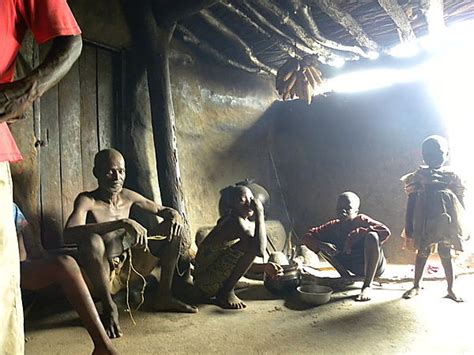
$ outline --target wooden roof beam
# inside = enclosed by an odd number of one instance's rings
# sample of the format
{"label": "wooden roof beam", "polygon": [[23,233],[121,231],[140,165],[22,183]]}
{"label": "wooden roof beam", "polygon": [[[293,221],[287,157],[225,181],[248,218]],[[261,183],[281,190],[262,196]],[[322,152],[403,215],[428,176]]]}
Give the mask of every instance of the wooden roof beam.
{"label": "wooden roof beam", "polygon": [[347,60],[356,59],[355,56],[347,53],[338,53],[331,49],[324,46],[307,33],[306,30],[293,19],[288,12],[279,7],[274,1],[268,0],[258,0],[257,3],[262,7],[271,12],[275,16],[280,19],[281,23],[285,25],[292,30],[292,31],[299,39],[317,52],[318,58],[319,61],[330,64],[333,61],[338,59]]}
{"label": "wooden roof beam", "polygon": [[335,1],[331,0],[312,0],[316,5],[337,23],[347,30],[355,39],[360,45],[369,49],[373,51],[379,51],[379,47],[377,43],[373,40],[368,35],[359,24],[349,13],[342,10]]}
{"label": "wooden roof beam", "polygon": [[380,5],[391,18],[397,27],[399,31],[400,37],[401,42],[408,42],[416,40],[416,37],[414,33],[407,15],[406,14],[403,9],[398,3],[397,0],[378,0]]}
{"label": "wooden roof beam", "polygon": [[255,66],[264,71],[273,75],[276,75],[277,71],[276,69],[262,62],[253,52],[253,51],[249,45],[220,20],[213,16],[212,13],[207,10],[202,10],[199,15],[209,24],[226,37],[231,41],[235,43],[243,49],[248,58]]}
{"label": "wooden roof beam", "polygon": [[151,0],[151,4],[154,16],[157,24],[163,27],[169,27],[178,21],[179,21],[198,13],[202,10],[212,6],[221,0],[176,0],[170,1],[165,4],[161,1],[157,0]]}
{"label": "wooden roof beam", "polygon": [[251,67],[240,63],[226,56],[206,42],[200,39],[187,28],[179,23],[175,29],[180,32],[183,36],[183,41],[190,43],[194,45],[203,51],[207,53],[223,64],[232,66],[239,69],[247,72],[254,73],[261,72],[261,70],[255,67]]}
{"label": "wooden roof beam", "polygon": [[293,57],[302,58],[296,51],[294,46],[283,39],[279,38],[275,38],[266,30],[249,17],[244,12],[237,8],[232,4],[225,1],[221,3],[231,12],[238,16],[244,22],[250,26],[256,31],[275,43],[275,45],[281,49],[284,52]]}
{"label": "wooden roof beam", "polygon": [[240,0],[245,7],[261,24],[269,29],[279,37],[283,40],[287,40],[290,43],[297,49],[305,53],[314,55],[318,53],[315,50],[310,48],[305,44],[300,41],[296,38],[291,37],[282,31],[273,24],[265,17],[254,7],[246,0]]}
{"label": "wooden roof beam", "polygon": [[301,0],[291,0],[294,9],[306,23],[307,27],[310,31],[311,35],[315,37],[321,44],[329,48],[341,51],[345,51],[354,53],[362,57],[369,57],[369,55],[361,48],[357,46],[347,46],[337,42],[331,40],[322,35],[312,14],[310,6],[305,3]]}

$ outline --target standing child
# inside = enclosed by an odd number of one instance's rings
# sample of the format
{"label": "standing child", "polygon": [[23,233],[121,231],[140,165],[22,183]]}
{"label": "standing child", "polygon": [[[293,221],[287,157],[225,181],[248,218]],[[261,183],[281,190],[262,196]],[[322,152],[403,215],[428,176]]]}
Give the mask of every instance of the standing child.
{"label": "standing child", "polygon": [[454,274],[452,262],[452,251],[462,251],[463,231],[462,215],[464,211],[463,197],[465,188],[459,176],[448,167],[444,166],[447,160],[449,149],[447,140],[440,136],[433,135],[425,139],[422,145],[422,154],[425,165],[420,166],[415,172],[406,175],[401,178],[405,185],[405,190],[408,196],[405,231],[406,244],[414,247],[417,251],[414,282],[413,288],[404,293],[402,297],[408,299],[418,295],[423,274],[427,259],[431,253],[437,249],[446,275],[448,293],[446,297],[458,302],[463,302],[453,291]]}

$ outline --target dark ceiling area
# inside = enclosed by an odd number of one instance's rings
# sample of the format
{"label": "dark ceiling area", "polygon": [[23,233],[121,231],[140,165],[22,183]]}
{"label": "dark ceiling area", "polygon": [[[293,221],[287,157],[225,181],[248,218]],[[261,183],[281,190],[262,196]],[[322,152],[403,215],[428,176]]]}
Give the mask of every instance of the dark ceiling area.
{"label": "dark ceiling area", "polygon": [[446,25],[463,20],[474,19],[474,3],[470,0],[398,0],[223,0],[181,21],[176,26],[176,37],[220,62],[246,71],[265,73],[276,75],[278,69],[290,56],[299,59],[310,56],[314,58],[314,62],[332,65],[343,62],[363,59],[386,54],[388,49],[402,42],[408,42],[426,34],[441,23]]}

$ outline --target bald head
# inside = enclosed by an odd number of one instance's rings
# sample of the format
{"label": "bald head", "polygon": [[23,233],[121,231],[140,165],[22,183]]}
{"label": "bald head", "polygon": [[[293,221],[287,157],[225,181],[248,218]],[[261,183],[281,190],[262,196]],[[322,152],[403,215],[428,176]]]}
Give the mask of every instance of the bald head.
{"label": "bald head", "polygon": [[441,136],[437,135],[433,135],[428,137],[423,141],[422,146],[422,153],[424,162],[431,168],[437,168],[442,166],[446,161],[448,156],[449,150],[449,145],[447,139]]}
{"label": "bald head", "polygon": [[119,193],[122,189],[126,174],[124,158],[120,152],[114,149],[105,149],[100,151],[95,155],[93,172],[98,181],[99,189],[108,191],[110,194]]}
{"label": "bald head", "polygon": [[337,211],[337,217],[341,220],[351,220],[356,217],[359,212],[360,203],[360,199],[355,193],[347,191],[339,195],[337,202],[336,213]]}
{"label": "bald head", "polygon": [[116,158],[120,159],[124,159],[122,155],[118,150],[111,148],[107,149],[104,149],[100,151],[95,155],[94,160],[94,168],[101,168],[108,164],[112,159]]}

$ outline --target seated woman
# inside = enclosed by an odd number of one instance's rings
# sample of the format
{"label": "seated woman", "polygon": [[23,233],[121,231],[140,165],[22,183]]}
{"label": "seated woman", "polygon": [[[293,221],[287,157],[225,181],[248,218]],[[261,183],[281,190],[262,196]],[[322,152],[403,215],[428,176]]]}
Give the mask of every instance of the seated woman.
{"label": "seated woman", "polygon": [[103,327],[88,289],[82,276],[79,267],[73,258],[67,255],[59,256],[48,256],[46,252],[42,250],[43,258],[37,259],[29,259],[28,254],[29,250],[25,246],[24,238],[28,241],[27,246],[31,243],[32,237],[30,228],[26,219],[16,204],[14,204],[14,208],[13,215],[17,232],[21,264],[20,263],[21,281],[21,286],[22,290],[35,291],[42,289],[53,284],[59,284],[62,288],[67,298],[78,313],[94,344],[93,354],[117,354]]}
{"label": "seated woman", "polygon": [[199,246],[195,262],[194,284],[203,296],[210,299],[215,296],[217,305],[227,309],[244,309],[247,305],[235,295],[234,288],[238,281],[246,272],[252,264],[256,256],[263,256],[266,250],[267,240],[264,218],[264,209],[261,201],[254,197],[250,189],[244,186],[229,186],[221,191],[221,199],[219,203],[222,216],[209,234]]}

